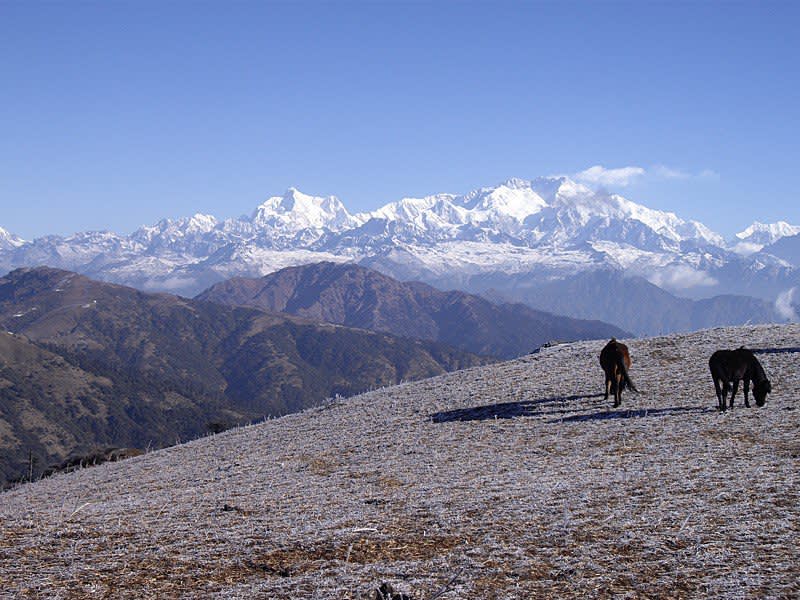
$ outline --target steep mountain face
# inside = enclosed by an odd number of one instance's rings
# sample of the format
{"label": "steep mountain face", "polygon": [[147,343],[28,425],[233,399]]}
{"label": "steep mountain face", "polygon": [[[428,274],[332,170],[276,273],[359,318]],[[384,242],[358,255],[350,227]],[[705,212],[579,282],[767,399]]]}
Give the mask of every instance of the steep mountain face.
{"label": "steep mountain face", "polygon": [[204,433],[210,421],[231,424],[298,411],[338,394],[347,395],[370,389],[492,361],[444,345],[318,323],[250,308],[235,308],[163,294],[148,294],[126,287],[94,281],[76,273],[47,268],[17,270],[0,279],[0,328],[3,332],[0,347],[0,471],[7,477],[25,470],[29,451],[43,468],[64,458],[65,452],[85,452],[99,445],[157,447]]}
{"label": "steep mountain face", "polygon": [[9,481],[41,474],[47,467],[61,463],[67,456],[86,454],[98,448],[113,447],[157,448],[181,440],[191,439],[205,432],[210,423],[232,423],[247,420],[243,412],[227,409],[220,395],[196,386],[192,391],[153,374],[138,374],[135,379],[128,373],[112,365],[79,358],[58,348],[47,349],[24,336],[2,332],[0,336],[0,488]]}
{"label": "steep mountain face", "polygon": [[[478,293],[493,288],[504,295],[523,285],[544,285],[584,273],[611,269],[629,276],[638,276],[674,294],[699,300],[721,294],[748,295],[771,301],[800,283],[800,266],[768,252],[763,245],[797,232],[797,227],[781,223],[770,225],[753,224],[731,244],[699,222],[684,220],[674,214],[645,207],[619,195],[591,189],[562,176],[530,180],[513,179],[494,187],[480,188],[464,195],[442,194],[396,201],[371,212],[351,215],[337,198],[308,196],[295,189],[264,201],[250,216],[220,221],[208,215],[163,221],[124,237],[109,233],[89,232],[65,238],[49,237],[23,243],[0,244],[0,270],[44,264],[75,270],[98,279],[132,285],[140,289],[167,291],[190,296],[230,277],[259,277],[286,267],[325,261],[350,262],[374,269],[397,279],[422,281],[438,287]],[[569,297],[563,312],[570,312]]]}
{"label": "steep mountain face", "polygon": [[235,278],[216,285],[199,295],[198,299],[232,305],[251,306],[271,311],[288,313],[321,321],[440,342],[472,352],[508,358],[524,354],[553,339],[568,341],[630,335],[617,327],[596,321],[581,321],[531,309],[521,304],[494,304],[483,298],[457,291],[442,292],[422,283],[403,283],[375,271],[351,264],[319,263],[311,265],[287,268],[259,279]]}

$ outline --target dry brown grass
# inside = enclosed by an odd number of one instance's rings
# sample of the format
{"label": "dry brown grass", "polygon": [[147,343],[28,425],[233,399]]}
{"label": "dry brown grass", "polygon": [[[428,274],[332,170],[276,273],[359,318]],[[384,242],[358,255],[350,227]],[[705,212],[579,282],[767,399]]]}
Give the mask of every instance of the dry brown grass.
{"label": "dry brown grass", "polygon": [[632,598],[791,598],[800,596],[800,500],[798,493],[800,355],[786,352],[759,355],[775,389],[764,409],[745,409],[740,400],[733,411],[718,415],[706,360],[714,348],[747,345],[759,348],[798,347],[800,327],[794,325],[712,330],[689,335],[629,341],[634,363],[632,374],[642,393],[625,393],[620,411],[601,399],[602,377],[596,358],[603,341],[557,346],[518,360],[379,390],[317,409],[143,456],[48,479],[0,495],[0,598],[308,598],[365,599],[384,581],[415,599]]}

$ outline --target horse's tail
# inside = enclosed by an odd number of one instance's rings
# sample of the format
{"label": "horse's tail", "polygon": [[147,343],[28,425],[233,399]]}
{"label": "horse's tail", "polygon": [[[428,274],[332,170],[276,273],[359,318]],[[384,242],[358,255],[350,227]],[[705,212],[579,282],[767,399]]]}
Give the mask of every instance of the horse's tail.
{"label": "horse's tail", "polygon": [[623,376],[623,380],[627,387],[638,394],[638,390],[631,379],[628,372],[623,355],[620,352],[618,355],[618,366]]}

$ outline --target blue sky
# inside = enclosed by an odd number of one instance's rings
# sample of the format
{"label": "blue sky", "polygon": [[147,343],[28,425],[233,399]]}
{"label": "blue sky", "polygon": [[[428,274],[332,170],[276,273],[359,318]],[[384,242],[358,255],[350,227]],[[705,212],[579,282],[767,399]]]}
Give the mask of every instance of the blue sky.
{"label": "blue sky", "polygon": [[645,205],[699,220],[727,237],[755,220],[800,222],[797,179],[800,124],[799,3],[435,2],[21,2],[0,0],[0,226],[25,238],[102,228],[125,234],[159,219],[203,212],[222,218],[248,214],[264,199],[294,186],[311,195],[337,195],[353,213],[401,198],[443,192],[460,193],[515,177],[576,173]]}

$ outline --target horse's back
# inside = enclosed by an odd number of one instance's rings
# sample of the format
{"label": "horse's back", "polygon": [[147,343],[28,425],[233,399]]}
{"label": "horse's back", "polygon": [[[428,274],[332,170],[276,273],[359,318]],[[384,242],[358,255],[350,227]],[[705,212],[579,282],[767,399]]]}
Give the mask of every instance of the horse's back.
{"label": "horse's back", "polygon": [[742,348],[734,350],[718,350],[713,353],[709,360],[709,367],[713,377],[731,381],[741,379],[749,369],[752,364],[758,362],[752,351]]}
{"label": "horse's back", "polygon": [[729,356],[732,352],[729,350],[718,350],[713,353],[709,359],[708,364],[712,372],[719,370],[723,365],[729,364]]}
{"label": "horse's back", "polygon": [[616,364],[621,356],[627,369],[630,367],[631,363],[628,347],[614,338],[612,338],[601,351],[599,359],[601,365],[604,369],[609,368]]}
{"label": "horse's back", "polygon": [[617,342],[615,338],[612,338],[602,349],[599,356],[599,361],[602,368],[607,371],[616,363],[616,355],[619,342]]}

